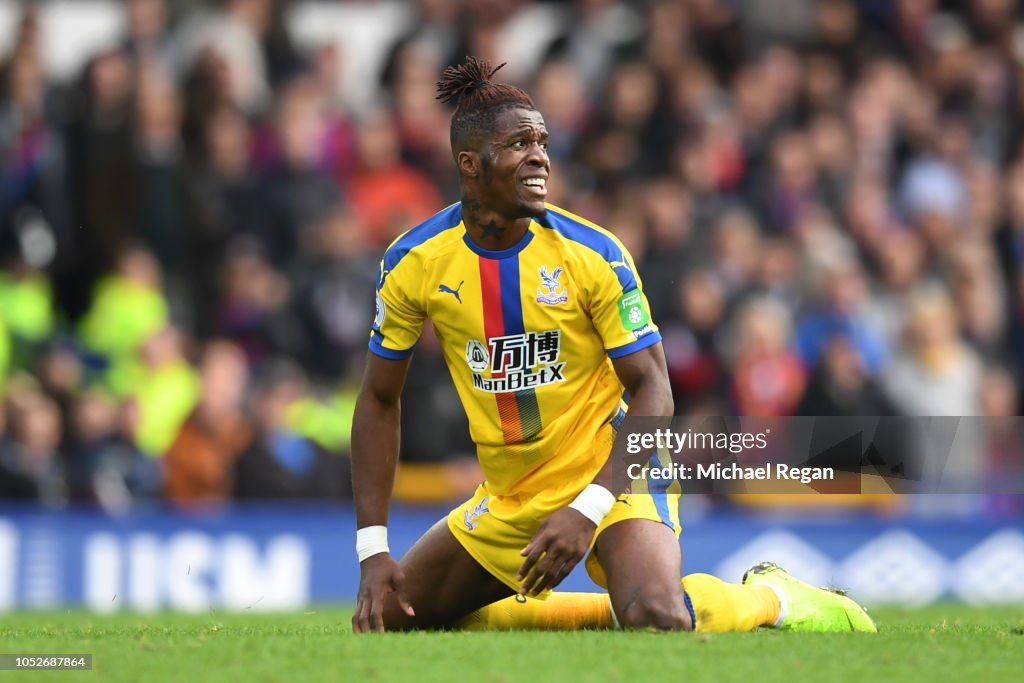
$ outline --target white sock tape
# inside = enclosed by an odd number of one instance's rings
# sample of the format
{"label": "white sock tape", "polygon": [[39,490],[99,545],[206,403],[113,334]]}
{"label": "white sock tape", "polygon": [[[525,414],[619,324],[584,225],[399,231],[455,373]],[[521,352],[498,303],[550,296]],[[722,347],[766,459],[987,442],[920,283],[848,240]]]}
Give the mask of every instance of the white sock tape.
{"label": "white sock tape", "polygon": [[360,563],[369,557],[377,554],[389,552],[387,536],[387,527],[382,525],[376,525],[358,529],[356,539],[356,550],[358,557]]}
{"label": "white sock tape", "polygon": [[582,514],[598,526],[611,510],[616,500],[615,496],[607,489],[602,486],[590,483],[574,500],[569,506]]}
{"label": "white sock tape", "polygon": [[774,628],[779,628],[783,625],[788,613],[788,604],[786,596],[782,590],[773,585],[768,585],[775,593],[779,601],[780,605],[779,613],[777,618],[773,625]]}

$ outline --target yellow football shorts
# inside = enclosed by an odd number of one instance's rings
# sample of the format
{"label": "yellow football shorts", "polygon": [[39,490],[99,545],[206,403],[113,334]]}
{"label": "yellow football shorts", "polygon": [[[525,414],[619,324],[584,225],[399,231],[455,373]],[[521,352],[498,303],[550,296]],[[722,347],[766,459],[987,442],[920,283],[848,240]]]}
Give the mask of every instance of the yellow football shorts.
{"label": "yellow football shorts", "polygon": [[[469,554],[489,572],[515,591],[521,588],[515,577],[525,558],[519,554],[527,546],[542,521],[555,511],[568,505],[588,482],[584,482],[581,486],[564,490],[555,495],[524,498],[517,496],[502,497],[491,494],[485,481],[477,489],[472,498],[449,513],[447,520],[449,529]],[[607,590],[607,577],[593,550],[595,541],[605,529],[621,521],[632,519],[646,519],[663,523],[673,529],[678,539],[681,530],[678,511],[680,493],[656,492],[627,494],[619,496],[611,511],[596,530],[585,564],[588,574],[595,583]],[[545,591],[539,598],[544,599],[550,591]]]}

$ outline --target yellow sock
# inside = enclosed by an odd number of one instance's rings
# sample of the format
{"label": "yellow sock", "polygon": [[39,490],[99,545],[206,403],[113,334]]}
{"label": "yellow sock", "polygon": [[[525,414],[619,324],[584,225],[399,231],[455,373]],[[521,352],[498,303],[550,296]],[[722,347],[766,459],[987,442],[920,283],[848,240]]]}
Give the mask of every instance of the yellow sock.
{"label": "yellow sock", "polygon": [[778,618],[780,607],[779,599],[774,591],[767,586],[752,586],[728,583],[708,574],[697,573],[683,577],[682,584],[691,601],[696,618],[696,630],[700,632],[745,632],[761,626],[772,626]]}
{"label": "yellow sock", "polygon": [[[512,597],[490,604],[469,615],[455,625],[459,630],[558,630],[609,629],[615,626],[608,594],[563,592],[550,594],[547,600],[528,599],[523,603]],[[696,614],[696,631],[701,632],[745,632],[761,626],[771,626],[777,620],[780,608],[778,597],[772,589],[766,586],[751,586],[728,583],[708,574],[696,573],[682,578],[682,585]]]}
{"label": "yellow sock", "polygon": [[521,603],[513,596],[486,606],[466,617],[456,624],[456,628],[463,630],[486,630],[490,631],[513,630],[560,630],[609,629],[614,627],[609,595],[601,593],[583,593],[566,592],[550,594],[546,600],[528,599]]}

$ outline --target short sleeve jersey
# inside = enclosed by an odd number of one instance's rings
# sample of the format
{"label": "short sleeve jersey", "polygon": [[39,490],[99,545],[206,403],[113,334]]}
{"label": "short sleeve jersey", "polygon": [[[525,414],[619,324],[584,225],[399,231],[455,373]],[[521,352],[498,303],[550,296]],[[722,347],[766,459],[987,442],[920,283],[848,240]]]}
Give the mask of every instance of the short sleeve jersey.
{"label": "short sleeve jersey", "polygon": [[515,245],[499,252],[483,249],[469,238],[462,221],[461,204],[454,204],[398,238],[386,251],[378,273],[375,318],[368,346],[373,353],[394,360],[412,354],[426,318],[431,319],[468,420],[490,491],[503,495],[528,495],[576,482],[581,477],[591,477],[609,453],[596,453],[593,446],[599,428],[619,413],[623,390],[610,361],[660,342],[661,336],[651,317],[632,258],[614,235],[599,226],[549,204],[545,216],[533,219],[525,236]]}

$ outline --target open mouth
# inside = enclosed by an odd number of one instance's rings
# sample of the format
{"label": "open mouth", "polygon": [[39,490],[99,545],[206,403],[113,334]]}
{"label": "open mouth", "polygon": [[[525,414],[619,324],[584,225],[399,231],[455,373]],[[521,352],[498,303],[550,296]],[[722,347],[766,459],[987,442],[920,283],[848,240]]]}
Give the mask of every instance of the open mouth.
{"label": "open mouth", "polygon": [[546,196],[547,191],[546,186],[546,178],[528,178],[522,181],[522,185],[531,193],[541,197]]}

